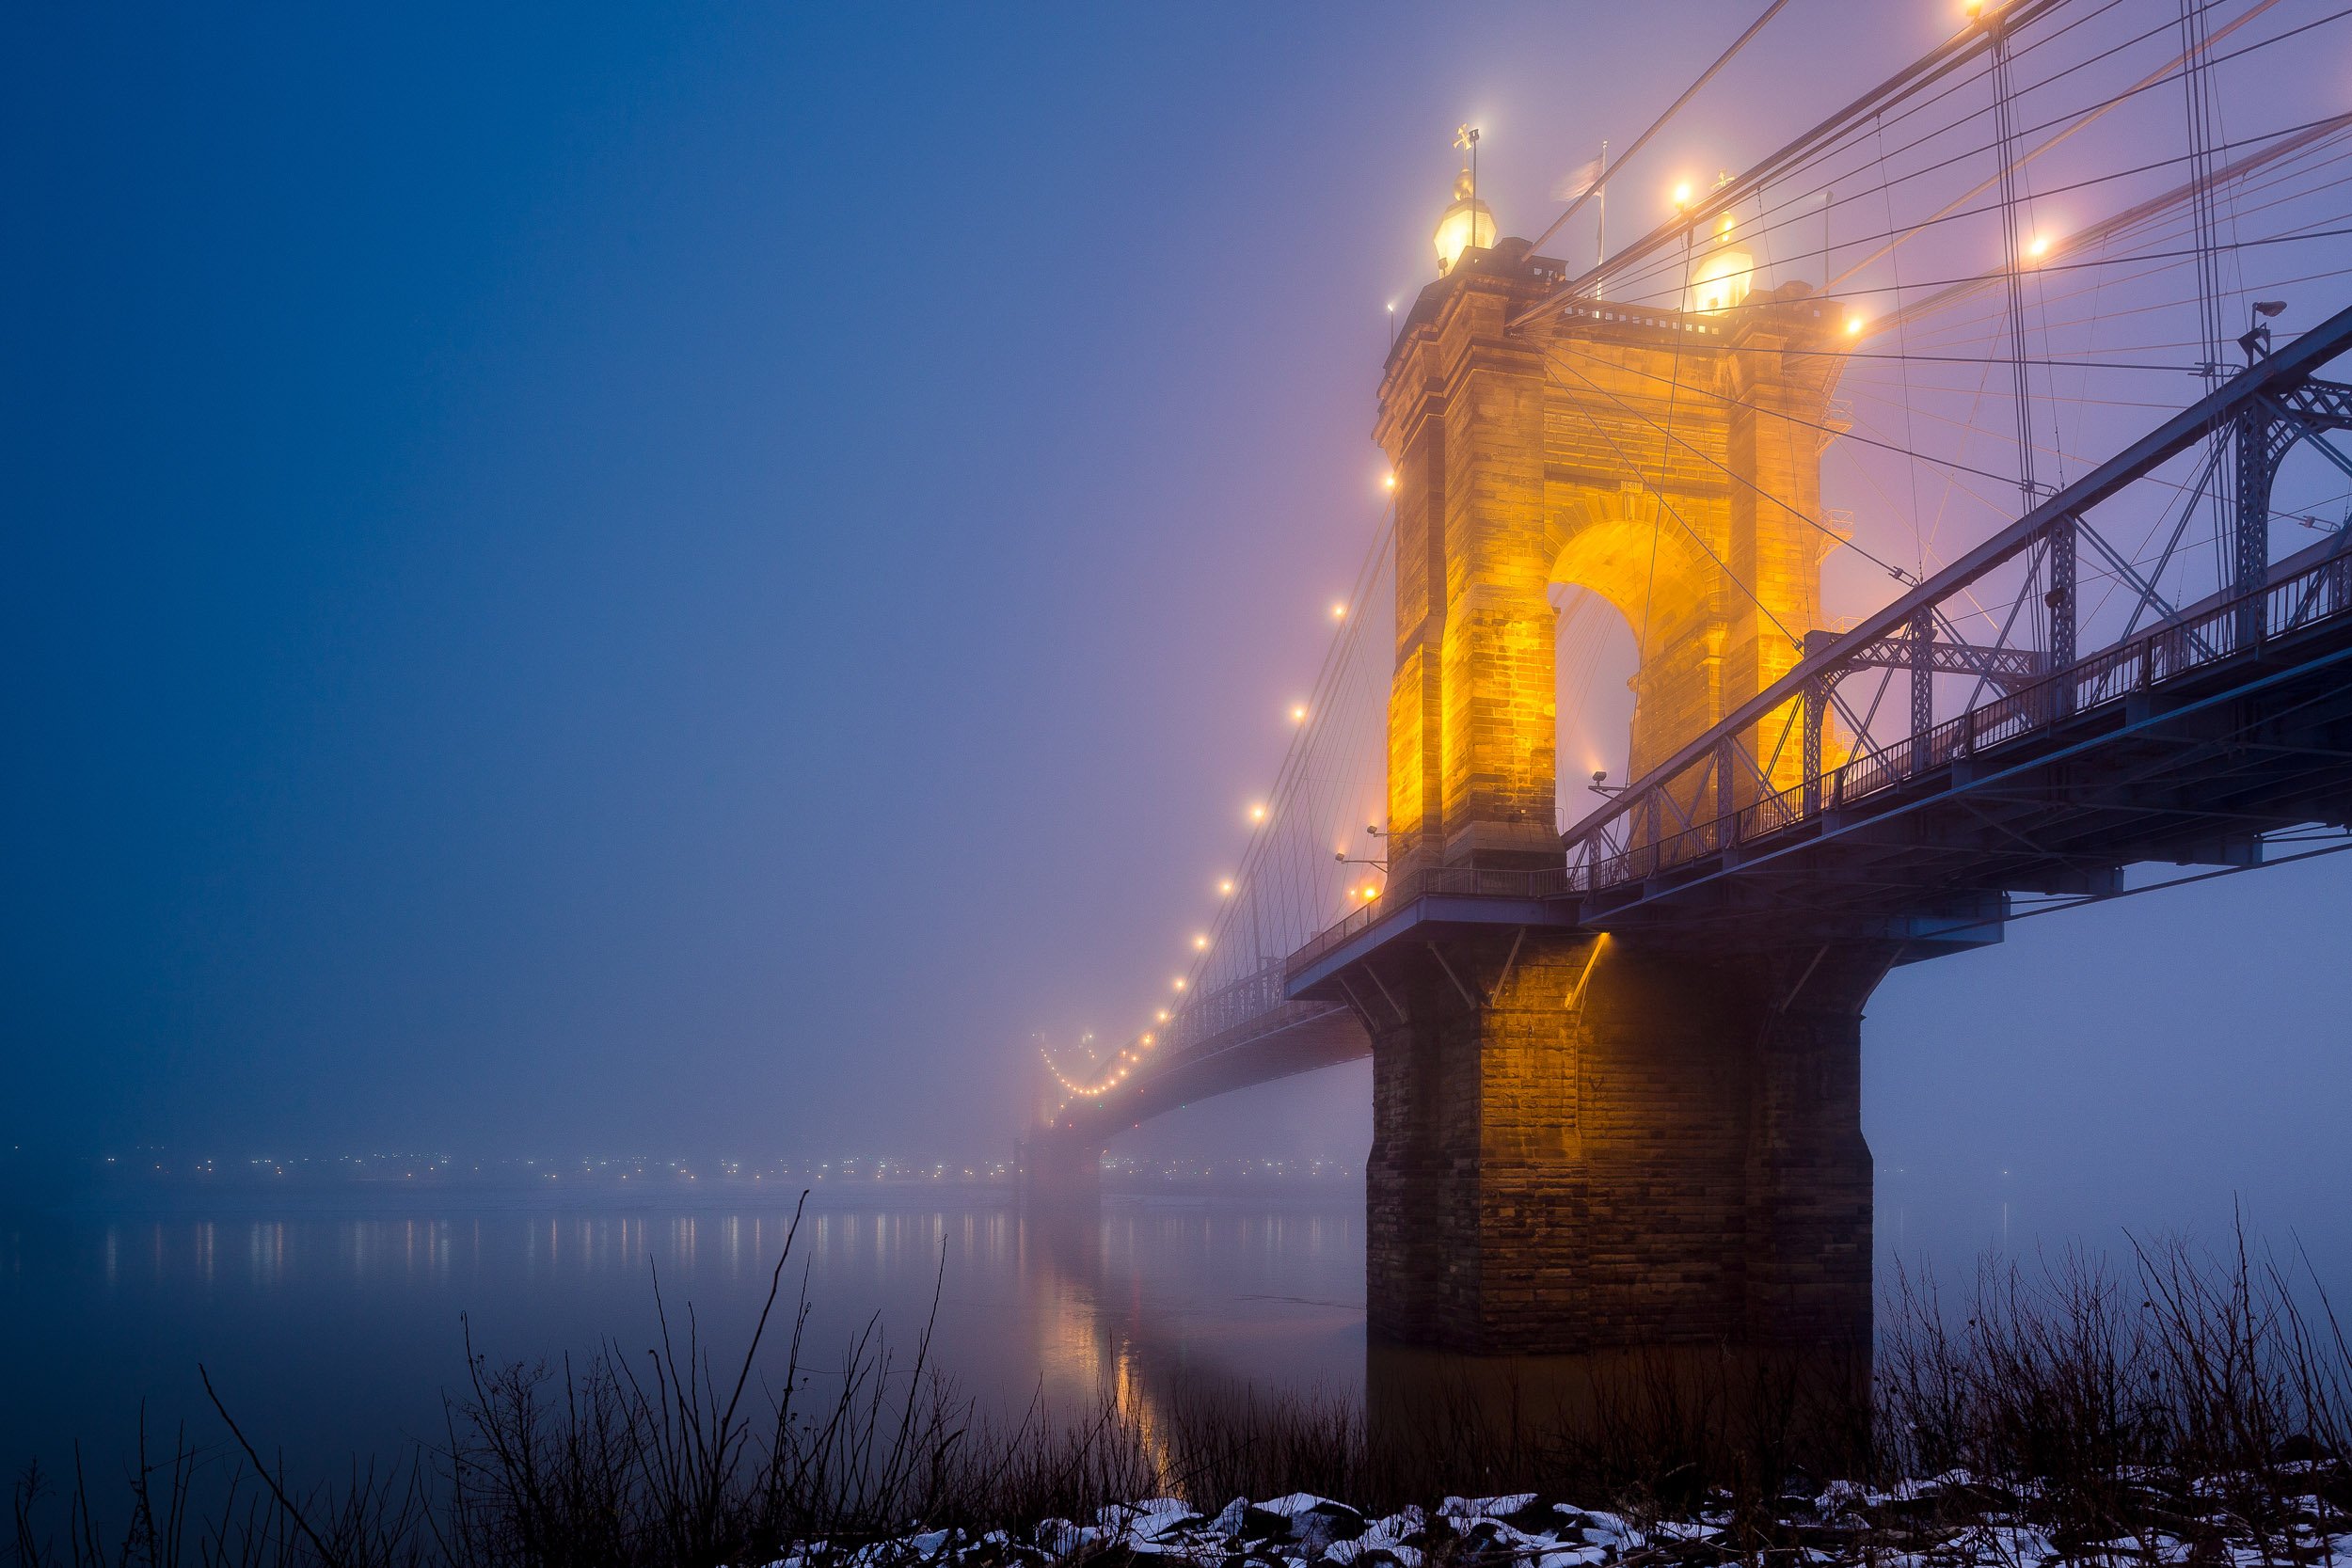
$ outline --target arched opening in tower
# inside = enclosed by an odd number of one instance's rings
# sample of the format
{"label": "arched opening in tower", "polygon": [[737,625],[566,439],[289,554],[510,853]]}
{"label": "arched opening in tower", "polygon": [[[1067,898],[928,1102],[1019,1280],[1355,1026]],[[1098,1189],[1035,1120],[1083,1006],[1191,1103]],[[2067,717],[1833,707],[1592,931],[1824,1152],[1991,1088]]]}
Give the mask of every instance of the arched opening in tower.
{"label": "arched opening in tower", "polygon": [[1555,636],[1555,729],[1558,820],[1563,829],[1587,815],[1602,799],[1594,789],[1596,773],[1605,773],[1607,786],[1627,783],[1635,698],[1631,684],[1638,666],[1634,629],[1615,605],[1597,591],[1573,583],[1554,581],[1549,591],[1557,618]]}

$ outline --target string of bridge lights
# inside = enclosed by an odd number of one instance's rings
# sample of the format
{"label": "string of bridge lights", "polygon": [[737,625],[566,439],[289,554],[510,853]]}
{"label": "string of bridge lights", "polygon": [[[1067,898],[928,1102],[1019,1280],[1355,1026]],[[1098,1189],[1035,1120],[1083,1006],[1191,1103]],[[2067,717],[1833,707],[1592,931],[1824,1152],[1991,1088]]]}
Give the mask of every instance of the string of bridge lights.
{"label": "string of bridge lights", "polygon": [[[1040,1037],[1039,1056],[1065,1096],[1053,1114],[1057,1117],[1075,1100],[1098,1101],[1123,1084],[1148,1059],[1160,1041],[1160,1031],[1174,1022],[1214,942],[1206,930],[1191,935],[1192,974],[1177,974],[1170,978],[1171,1001],[1153,1010],[1154,1028],[1143,1029],[1090,1081],[1067,1074]],[[1252,800],[1243,811],[1253,836],[1268,825],[1273,812],[1269,800]],[[1345,889],[1350,908],[1375,903],[1382,889],[1370,880]],[[1286,713],[1293,727],[1303,731],[1314,712],[1310,703],[1302,701],[1290,704]],[[1333,599],[1328,608],[1328,617],[1336,628],[1347,627],[1353,608],[1347,599]],[[1218,899],[1230,902],[1241,889],[1240,877],[1227,874],[1214,883]],[[1391,497],[1398,484],[1394,471],[1384,471],[1379,483],[1384,496]],[[1090,1044],[1095,1037],[1090,1032],[1081,1037],[1081,1045]]]}

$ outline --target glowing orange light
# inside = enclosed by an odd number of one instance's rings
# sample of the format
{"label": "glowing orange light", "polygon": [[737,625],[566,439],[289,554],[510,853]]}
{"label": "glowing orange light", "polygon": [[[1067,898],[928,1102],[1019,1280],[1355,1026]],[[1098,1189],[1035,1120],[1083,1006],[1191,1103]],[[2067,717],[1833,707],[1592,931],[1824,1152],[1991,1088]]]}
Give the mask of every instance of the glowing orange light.
{"label": "glowing orange light", "polygon": [[1677,184],[1674,189],[1672,198],[1674,204],[1678,210],[1687,208],[1691,201],[1692,194],[1692,186],[1687,181]]}
{"label": "glowing orange light", "polygon": [[1178,976],[1173,981],[1173,989],[1181,992],[1186,989],[1187,982],[1184,977]]}
{"label": "glowing orange light", "polygon": [[1292,721],[1295,723],[1302,723],[1307,720],[1308,710],[1304,704],[1295,704],[1291,710]]}
{"label": "glowing orange light", "polygon": [[[1157,1021],[1164,1023],[1168,1021],[1170,1015],[1168,1009],[1162,1008],[1157,1011]],[[1148,1035],[1144,1037],[1148,1043],[1152,1037]]]}
{"label": "glowing orange light", "polygon": [[1254,823],[1263,822],[1266,815],[1266,807],[1262,803],[1255,803],[1250,806],[1248,816],[1250,821]]}
{"label": "glowing orange light", "polygon": [[1193,940],[1193,945],[1196,950],[1205,951],[1209,944],[1209,938],[1204,934],[1196,934]]}
{"label": "glowing orange light", "polygon": [[1234,883],[1230,878],[1219,880],[1218,889],[1220,895],[1231,896],[1234,890]]}
{"label": "glowing orange light", "polygon": [[1334,620],[1343,620],[1347,611],[1347,608],[1344,603],[1335,602],[1331,607],[1331,615]]}
{"label": "glowing orange light", "polygon": [[1845,331],[1850,336],[1857,336],[1862,332],[1865,323],[1859,315],[1849,315],[1845,322]]}
{"label": "glowing orange light", "polygon": [[1397,483],[1396,477],[1392,471],[1383,476],[1383,487],[1390,491],[1394,491]]}
{"label": "glowing orange light", "polygon": [[2027,244],[2026,250],[2028,257],[2037,259],[2046,254],[2050,246],[2050,240],[2045,236],[2037,235]]}

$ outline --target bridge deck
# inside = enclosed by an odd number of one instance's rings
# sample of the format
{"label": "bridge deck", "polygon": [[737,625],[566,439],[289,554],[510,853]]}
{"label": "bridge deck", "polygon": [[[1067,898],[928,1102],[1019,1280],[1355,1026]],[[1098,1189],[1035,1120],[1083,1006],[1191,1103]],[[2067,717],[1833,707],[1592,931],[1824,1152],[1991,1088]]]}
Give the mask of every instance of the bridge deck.
{"label": "bridge deck", "polygon": [[1121,1094],[1068,1105],[1052,1126],[1056,1133],[1097,1146],[1145,1120],[1203,1099],[1369,1055],[1371,1044],[1360,1023],[1346,1006],[1311,1000],[1281,1002],[1224,1030],[1178,1055],[1156,1062],[1153,1070],[1134,1080]]}

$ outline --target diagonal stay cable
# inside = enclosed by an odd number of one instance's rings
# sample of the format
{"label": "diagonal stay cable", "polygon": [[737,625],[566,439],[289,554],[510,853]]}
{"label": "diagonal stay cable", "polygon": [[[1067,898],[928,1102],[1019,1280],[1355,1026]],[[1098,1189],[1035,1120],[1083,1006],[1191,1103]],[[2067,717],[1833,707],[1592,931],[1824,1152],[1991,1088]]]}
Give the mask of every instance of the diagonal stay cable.
{"label": "diagonal stay cable", "polygon": [[[1607,428],[1588,411],[1571,400],[1571,404],[1610,448],[1621,466],[1650,492],[1661,511],[1673,517],[1720,572],[1749,599],[1788,643],[1802,654],[1804,642],[1732,568],[1659,487],[1647,481]],[[1830,699],[1851,724],[1856,718],[1832,689]],[[1547,363],[1546,374],[1565,392],[1576,390],[1565,385]]]}
{"label": "diagonal stay cable", "polygon": [[[1887,562],[1860,546],[1856,545],[1803,510],[1776,496],[1684,437],[1675,436],[1670,425],[1664,426],[1573,368],[1563,364],[1561,368],[1575,375],[1593,390],[1607,398],[1622,411],[1656,429],[1662,430],[1666,437],[1796,518],[1871,562],[1898,581],[1909,584],[1916,579],[1903,568]],[[1756,414],[1836,434],[1830,427],[1769,410],[1756,409]],[[1692,390],[1736,406],[1746,406],[1734,398],[1705,388],[1693,387]],[[1899,448],[1890,448],[1915,458],[1925,455]],[[1553,358],[1551,348],[1546,345],[1541,351],[1547,359]],[[1585,356],[1600,363],[1599,356]],[[1647,379],[1665,379],[1648,375]]]}
{"label": "diagonal stay cable", "polygon": [[1529,246],[1531,251],[1536,251],[1589,200],[1604,189],[1610,178],[1629,162],[1728,64],[1787,4],[1788,0],[1772,0],[1757,19],[1662,112],[1618,157],[1615,166],[1603,170],[1591,186],[1578,195]]}

